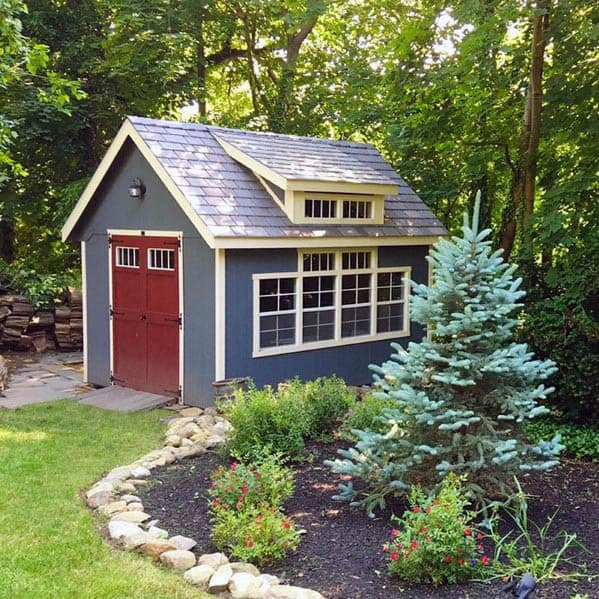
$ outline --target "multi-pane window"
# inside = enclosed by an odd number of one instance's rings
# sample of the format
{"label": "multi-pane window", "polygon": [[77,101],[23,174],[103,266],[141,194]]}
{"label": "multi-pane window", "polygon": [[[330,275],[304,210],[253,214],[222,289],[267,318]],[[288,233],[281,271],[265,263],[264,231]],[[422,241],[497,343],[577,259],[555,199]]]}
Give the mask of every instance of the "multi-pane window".
{"label": "multi-pane window", "polygon": [[343,218],[354,219],[372,219],[372,200],[344,200],[342,212]]}
{"label": "multi-pane window", "polygon": [[273,276],[255,275],[255,291],[256,303],[254,349],[258,354],[263,350],[274,350],[283,346],[292,346],[279,351],[298,351],[303,348],[321,347],[358,342],[362,339],[388,338],[407,334],[409,329],[407,319],[407,286],[409,267],[377,267],[377,253],[372,250],[327,250],[318,252],[307,252],[299,255],[299,272]]}
{"label": "multi-pane window", "polygon": [[342,269],[347,270],[366,269],[370,268],[371,262],[371,251],[357,251],[353,252],[342,252]]}
{"label": "multi-pane window", "polygon": [[377,276],[377,304],[376,327],[377,333],[381,333],[395,331],[401,331],[404,327],[404,309],[406,280],[404,272],[379,272]]}
{"label": "multi-pane window", "polygon": [[333,339],[335,331],[335,276],[310,276],[303,278],[302,306],[303,310],[302,315],[303,322],[302,337],[304,343],[325,340]]}
{"label": "multi-pane window", "polygon": [[260,279],[259,284],[259,322],[260,348],[266,348],[295,344],[296,317],[295,302],[295,288],[296,282],[295,278],[273,278],[269,279]]}
{"label": "multi-pane window", "polygon": [[306,199],[304,203],[304,216],[307,218],[335,218],[337,211],[337,200],[317,199]]}
{"label": "multi-pane window", "polygon": [[343,274],[341,278],[342,301],[341,320],[341,337],[350,337],[370,334],[371,300],[371,281],[372,275],[368,274]]}
{"label": "multi-pane window", "polygon": [[302,266],[304,272],[313,272],[334,270],[335,266],[335,254],[331,252],[327,252],[323,253],[307,253],[303,255]]}
{"label": "multi-pane window", "polygon": [[148,248],[148,268],[156,270],[175,270],[175,263],[174,250],[168,249]]}
{"label": "multi-pane window", "polygon": [[121,246],[116,248],[116,266],[121,267],[135,268],[139,268],[139,248],[125,247]]}

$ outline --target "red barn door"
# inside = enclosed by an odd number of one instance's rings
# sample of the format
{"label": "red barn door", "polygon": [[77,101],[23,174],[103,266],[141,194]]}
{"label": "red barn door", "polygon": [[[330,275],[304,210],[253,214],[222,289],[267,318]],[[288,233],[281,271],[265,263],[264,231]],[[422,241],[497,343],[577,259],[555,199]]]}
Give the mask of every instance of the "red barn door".
{"label": "red barn door", "polygon": [[127,236],[113,235],[111,239],[112,291],[111,313],[113,336],[113,379],[115,384],[164,395],[177,396],[179,392],[179,337],[180,333],[179,262],[178,239],[173,237]]}

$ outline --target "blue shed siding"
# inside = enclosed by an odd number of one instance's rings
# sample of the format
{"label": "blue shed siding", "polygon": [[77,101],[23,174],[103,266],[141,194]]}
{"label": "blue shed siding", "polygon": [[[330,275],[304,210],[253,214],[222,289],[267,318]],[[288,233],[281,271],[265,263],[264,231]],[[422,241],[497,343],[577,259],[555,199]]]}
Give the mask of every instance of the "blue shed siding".
{"label": "blue shed siding", "polygon": [[[107,229],[145,230],[150,236],[152,231],[183,231],[184,367],[184,400],[189,405],[210,405],[213,401],[212,385],[215,369],[214,340],[215,336],[214,309],[214,252],[207,245],[139,151],[130,143],[123,148],[73,234],[71,238],[86,241],[86,255],[88,358],[88,379],[90,383],[102,386],[110,384],[108,241]],[[134,177],[142,178],[147,188],[143,201],[128,198],[128,187]]]}
{"label": "blue shed siding", "polygon": [[[373,377],[367,365],[386,361],[391,353],[390,340],[385,340],[256,358],[252,358],[253,314],[253,288],[252,277],[253,273],[297,272],[297,250],[226,250],[226,377],[251,376],[258,386],[273,384],[295,376],[307,380],[336,373],[352,385],[368,384]],[[428,279],[428,267],[425,258],[429,248],[425,246],[408,246],[404,247],[380,247],[378,251],[380,266],[411,266],[412,279],[420,283],[426,283]],[[420,325],[412,323],[411,336],[399,339],[402,345],[410,341],[419,341],[425,333]]]}

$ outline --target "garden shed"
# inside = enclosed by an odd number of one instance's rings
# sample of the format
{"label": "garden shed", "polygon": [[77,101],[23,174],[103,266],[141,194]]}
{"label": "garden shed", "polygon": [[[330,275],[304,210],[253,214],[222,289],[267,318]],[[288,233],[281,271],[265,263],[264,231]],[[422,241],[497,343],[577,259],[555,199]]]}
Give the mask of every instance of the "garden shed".
{"label": "garden shed", "polygon": [[86,382],[100,386],[114,384],[176,397],[191,405],[209,405],[213,397],[212,382],[239,377],[252,377],[258,385],[272,384],[297,375],[305,379],[336,373],[352,385],[370,382],[369,364],[387,359],[391,340],[418,341],[426,333],[409,319],[407,278],[426,283],[430,274],[425,257],[431,244],[448,232],[426,206],[370,144],[227,129],[213,126],[131,117],[127,118],[63,228],[63,239],[81,242],[84,302],[84,360]]}

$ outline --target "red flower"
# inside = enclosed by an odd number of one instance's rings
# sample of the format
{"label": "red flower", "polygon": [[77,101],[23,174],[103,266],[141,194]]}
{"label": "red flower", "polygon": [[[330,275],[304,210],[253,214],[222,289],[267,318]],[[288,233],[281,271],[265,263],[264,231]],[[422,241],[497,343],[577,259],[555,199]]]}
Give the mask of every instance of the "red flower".
{"label": "red flower", "polygon": [[485,537],[484,536],[483,534],[479,532],[476,537],[478,541],[479,540],[481,540]]}
{"label": "red flower", "polygon": [[417,506],[418,507],[414,507],[412,510],[413,513],[419,513],[421,509],[421,508]]}
{"label": "red flower", "polygon": [[243,508],[243,504],[240,502],[239,501],[236,505],[237,510],[241,510]]}
{"label": "red flower", "polygon": [[460,566],[464,565],[464,559],[462,558],[458,558],[457,561]]}
{"label": "red flower", "polygon": [[410,544],[411,549],[416,549],[418,546],[418,542],[416,541],[412,541]]}
{"label": "red flower", "polygon": [[399,531],[395,529],[392,529],[391,533],[391,537],[394,538],[399,534]]}
{"label": "red flower", "polygon": [[428,513],[426,514],[430,513],[431,509],[432,508],[428,507],[425,509],[425,513]]}
{"label": "red flower", "polygon": [[488,557],[484,555],[479,559],[481,559],[481,563],[486,566],[487,565],[488,565],[490,561]]}
{"label": "red flower", "polygon": [[238,467],[238,463],[235,461],[231,463],[230,469],[234,471]]}
{"label": "red flower", "polygon": [[393,561],[395,561],[397,560],[399,556],[398,552],[392,552],[390,555],[390,559]]}
{"label": "red flower", "polygon": [[484,548],[483,544],[478,544],[477,547],[478,551],[483,552],[484,552]]}
{"label": "red flower", "polygon": [[290,527],[290,523],[288,521],[284,520],[282,522],[282,527],[285,529],[289,529]]}
{"label": "red flower", "polygon": [[243,485],[241,490],[242,494],[242,495],[246,495],[248,493],[249,489],[248,485]]}
{"label": "red flower", "polygon": [[445,563],[450,564],[452,560],[451,556],[447,555],[444,558]]}
{"label": "red flower", "polygon": [[263,515],[262,514],[258,514],[256,517],[256,521],[260,522],[263,519]]}
{"label": "red flower", "polygon": [[423,527],[420,529],[420,533],[422,534],[426,534],[424,533],[428,532],[428,528],[427,527]]}
{"label": "red flower", "polygon": [[247,543],[247,547],[251,549],[252,548],[254,547],[254,544],[252,540],[250,538]]}
{"label": "red flower", "polygon": [[213,505],[216,506],[220,505],[221,504],[221,500],[220,498],[216,498],[213,502]]}
{"label": "red flower", "polygon": [[262,476],[263,475],[259,472],[256,472],[255,474],[256,478],[260,480]]}
{"label": "red flower", "polygon": [[465,528],[464,530],[464,534],[467,536],[471,536],[472,532],[470,528]]}
{"label": "red flower", "polygon": [[441,504],[437,501],[433,501],[432,503],[432,507],[433,506],[435,507],[440,505]]}

